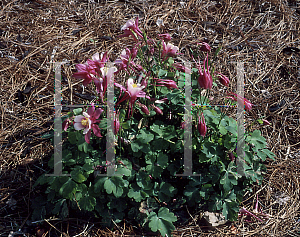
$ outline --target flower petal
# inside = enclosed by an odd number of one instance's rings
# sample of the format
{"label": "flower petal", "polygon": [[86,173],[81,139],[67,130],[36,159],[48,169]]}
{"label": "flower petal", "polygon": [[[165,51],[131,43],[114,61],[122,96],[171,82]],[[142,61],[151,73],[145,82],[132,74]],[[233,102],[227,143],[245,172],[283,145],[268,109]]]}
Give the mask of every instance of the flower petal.
{"label": "flower petal", "polygon": [[92,57],[92,60],[96,61],[100,60],[99,53],[95,53]]}
{"label": "flower petal", "polygon": [[122,30],[125,30],[129,28],[132,28],[135,24],[135,22],[131,19],[129,20],[124,24],[126,25],[122,25],[124,26],[120,29]]}
{"label": "flower petal", "polygon": [[[87,113],[89,116],[88,117],[93,116],[95,110],[94,106],[92,106],[88,108]],[[87,116],[86,117],[87,117]]]}
{"label": "flower petal", "polygon": [[75,66],[78,71],[81,72],[87,72],[87,70],[88,66],[85,64],[78,64]]}
{"label": "flower petal", "polygon": [[90,129],[87,127],[83,127],[85,128],[83,132],[83,134],[87,134]]}
{"label": "flower petal", "polygon": [[93,79],[90,77],[88,78],[86,78],[83,82],[83,86],[87,87],[88,84],[92,82]]}
{"label": "flower petal", "polygon": [[78,123],[75,122],[74,125],[74,129],[77,130],[81,130],[85,128],[80,122]]}
{"label": "flower petal", "polygon": [[74,121],[76,123],[81,123],[81,120],[85,118],[85,116],[81,115],[77,115],[79,116],[75,116]]}
{"label": "flower petal", "polygon": [[117,69],[116,67],[112,67],[110,68],[109,68],[106,76],[109,81],[114,73],[115,71],[116,73]]}
{"label": "flower petal", "polygon": [[84,112],[83,111],[83,116],[84,114],[85,118],[89,118],[90,116],[88,113]]}
{"label": "flower petal", "polygon": [[75,73],[71,76],[77,79],[87,79],[87,72],[84,71],[80,71]]}
{"label": "flower petal", "polygon": [[89,145],[90,141],[91,131],[90,129],[88,133],[87,132],[85,136],[85,140]]}
{"label": "flower petal", "polygon": [[123,86],[117,83],[114,83],[115,86],[120,88],[122,91],[126,91],[126,88]]}
{"label": "flower petal", "polygon": [[94,112],[93,117],[96,119],[98,119],[102,113],[103,111],[103,109],[99,108]]}
{"label": "flower petal", "polygon": [[67,130],[71,123],[71,120],[68,118],[66,119],[65,120],[62,124],[62,128],[64,131],[68,131]]}
{"label": "flower petal", "polygon": [[93,133],[98,137],[102,137],[100,130],[101,129],[97,126],[99,125],[94,124],[92,125]]}

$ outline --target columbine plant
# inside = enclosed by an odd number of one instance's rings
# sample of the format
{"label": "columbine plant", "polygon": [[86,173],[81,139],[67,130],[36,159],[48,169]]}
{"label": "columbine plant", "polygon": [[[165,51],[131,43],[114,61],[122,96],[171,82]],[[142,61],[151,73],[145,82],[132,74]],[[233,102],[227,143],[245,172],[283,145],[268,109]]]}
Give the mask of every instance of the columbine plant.
{"label": "columbine plant", "polygon": [[[83,86],[93,84],[98,98],[87,110],[77,109],[69,113],[62,124],[67,138],[63,146],[63,173],[71,176],[41,176],[36,184],[47,185],[47,202],[41,202],[39,208],[34,210],[34,218],[39,219],[49,215],[68,216],[69,210],[74,209],[86,216],[93,215],[99,218],[104,225],[112,227],[114,223],[119,223],[125,219],[155,232],[159,231],[164,236],[170,236],[176,221],[180,223],[189,218],[182,213],[183,205],[204,210],[222,212],[227,219],[234,220],[238,217],[239,206],[245,191],[250,189],[252,183],[261,183],[264,170],[263,163],[268,157],[274,159],[274,154],[265,148],[267,143],[259,131],[245,131],[245,145],[244,174],[237,173],[236,155],[237,141],[237,121],[223,113],[219,107],[209,106],[209,92],[218,78],[222,86],[228,86],[230,82],[229,78],[215,70],[213,63],[209,56],[212,47],[203,42],[196,44],[198,48],[193,54],[193,59],[197,57],[196,67],[189,69],[176,59],[181,49],[171,43],[171,37],[168,33],[158,35],[158,40],[148,38],[139,28],[138,19],[129,21],[121,28],[125,33],[119,37],[131,37],[135,42],[133,49],[125,48],[115,62],[113,67],[106,67],[109,60],[108,53],[96,54],[85,63],[76,65],[77,72],[73,76],[78,79],[84,79]],[[192,138],[192,172],[196,176],[175,176],[184,173],[184,147],[184,135],[186,123],[184,119],[185,107],[185,81],[186,73],[191,74],[192,84]],[[113,77],[115,90],[115,109],[112,122],[106,119],[108,113],[106,96],[108,83],[112,83]],[[106,160],[108,129],[114,124],[113,132],[115,160]],[[228,92],[228,98],[242,105],[249,112],[252,108],[251,102],[232,92]],[[108,168],[113,169],[114,176],[106,176]],[[122,85],[116,82],[125,80],[126,84]],[[53,158],[48,165],[53,168]],[[216,56],[220,48],[215,52]]]}

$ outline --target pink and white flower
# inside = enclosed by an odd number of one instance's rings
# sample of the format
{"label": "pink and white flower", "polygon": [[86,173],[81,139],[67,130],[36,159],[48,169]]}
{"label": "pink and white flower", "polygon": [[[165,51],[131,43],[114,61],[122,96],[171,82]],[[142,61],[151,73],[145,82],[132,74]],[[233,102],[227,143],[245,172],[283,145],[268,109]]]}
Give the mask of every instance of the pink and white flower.
{"label": "pink and white flower", "polygon": [[[104,80],[104,86],[106,90],[107,84],[107,82],[112,83],[113,76],[116,71],[117,73],[117,68],[115,67],[103,67],[101,68],[100,68],[102,76],[102,77]],[[103,91],[105,92],[105,90]]]}
{"label": "pink and white flower", "polygon": [[177,51],[180,49],[178,47],[173,45],[174,44],[168,43],[167,44],[163,41],[162,43],[163,47],[162,53],[162,57],[164,60],[168,57],[173,57],[177,55]]}
{"label": "pink and white flower", "polygon": [[137,97],[146,97],[146,93],[143,91],[142,91],[145,87],[140,84],[136,84],[132,78],[129,78],[127,81],[127,89],[123,87],[123,86],[116,83],[115,82],[115,86],[119,87],[122,90],[120,91],[125,91],[125,95],[118,101],[116,105],[120,104],[121,103],[126,100],[129,100],[129,114],[131,109],[131,114],[133,114],[133,107]]}
{"label": "pink and white flower", "polygon": [[124,34],[119,36],[120,37],[129,37],[131,34],[136,42],[138,40],[137,36],[141,38],[143,38],[142,33],[138,26],[138,18],[139,20],[138,16],[135,21],[131,19],[126,22],[125,25],[122,26],[121,30],[125,31],[124,32]]}
{"label": "pink and white flower", "polygon": [[76,68],[78,72],[74,73],[72,76],[77,79],[84,79],[83,84],[85,86],[86,86],[91,82],[94,80],[96,80],[96,67],[93,65],[91,65],[87,63],[85,64],[78,64],[77,63]]}
{"label": "pink and white flower", "polygon": [[115,60],[115,62],[119,67],[119,71],[122,70],[127,70],[128,64],[130,57],[131,53],[129,49],[127,48],[123,50],[122,51],[120,57]]}
{"label": "pink and white flower", "polygon": [[[102,52],[100,56],[99,53],[95,53],[92,57],[92,60],[90,59],[87,60],[87,63],[90,65],[94,65],[96,67],[100,68],[104,67],[106,62],[108,62],[109,59],[107,55],[109,53],[107,52],[103,53]],[[98,72],[99,74],[99,71]]]}
{"label": "pink and white flower", "polygon": [[87,112],[83,112],[83,115],[81,115],[75,116],[74,121],[74,126],[75,130],[83,130],[83,134],[85,134],[85,141],[88,143],[90,143],[91,131],[92,130],[97,137],[102,137],[101,135],[99,126],[96,123],[100,122],[100,120],[97,120],[100,116],[103,111],[103,110],[99,108],[96,111],[94,106],[88,108]]}
{"label": "pink and white flower", "polygon": [[84,64],[77,64],[76,67],[78,71],[78,72],[73,74],[73,78],[74,77],[78,79],[84,79],[83,84],[85,86],[87,86],[90,82],[94,81],[96,88],[97,93],[99,93],[103,103],[103,98],[106,91],[107,85],[107,81],[111,81],[113,74],[117,71],[117,67],[107,67],[106,64],[108,60],[107,52],[100,54],[99,56],[99,53],[97,53],[92,56],[92,59],[88,59],[86,63]]}
{"label": "pink and white flower", "polygon": [[119,71],[123,70],[128,71],[129,68],[135,71],[135,70],[139,71],[143,71],[144,70],[142,67],[142,66],[135,64],[132,60],[136,55],[137,51],[136,53],[133,49],[133,51],[131,51],[127,48],[121,52],[120,58],[116,59],[115,62],[119,67]]}

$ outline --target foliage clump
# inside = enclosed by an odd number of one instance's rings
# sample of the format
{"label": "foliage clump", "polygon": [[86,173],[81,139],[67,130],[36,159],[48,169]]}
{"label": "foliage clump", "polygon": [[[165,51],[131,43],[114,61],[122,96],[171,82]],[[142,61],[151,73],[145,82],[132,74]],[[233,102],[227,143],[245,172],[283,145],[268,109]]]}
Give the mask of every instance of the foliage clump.
{"label": "foliage clump", "polygon": [[[238,134],[239,125],[235,119],[229,117],[218,107],[209,106],[211,88],[217,85],[217,80],[225,87],[230,83],[228,78],[214,69],[213,62],[220,49],[216,50],[213,59],[209,61],[210,47],[206,42],[197,43],[199,48],[191,53],[196,66],[190,68],[178,60],[179,48],[170,43],[171,38],[169,34],[158,35],[158,40],[151,39],[139,29],[137,19],[128,21],[122,28],[124,33],[121,37],[131,37],[135,41],[133,48],[123,50],[119,58],[111,66],[108,53],[96,54],[84,64],[75,65],[78,71],[73,76],[79,79],[84,79],[83,85],[93,84],[98,99],[85,111],[81,108],[73,110],[64,119],[63,125],[65,140],[63,145],[62,158],[63,171],[61,176],[41,176],[35,185],[46,185],[47,200],[39,198],[34,202],[40,205],[34,209],[33,218],[38,219],[51,215],[67,217],[72,210],[88,213],[100,218],[106,226],[111,226],[115,223],[119,223],[125,219],[155,232],[159,231],[163,236],[170,235],[178,218],[184,218],[180,215],[183,205],[222,213],[228,220],[236,220],[239,210],[239,205],[245,192],[254,183],[261,183],[265,168],[262,162],[275,156],[266,147],[266,142],[258,129],[252,132],[246,131],[242,136],[244,159],[235,158],[239,152],[240,142]],[[252,109],[251,102],[235,93],[229,92],[229,99],[244,107],[248,111]],[[126,78],[126,86],[113,82],[114,77],[122,77]],[[114,89],[113,106],[107,95]],[[192,157],[184,156],[186,149],[191,150]],[[54,158],[49,161],[49,168],[54,169]],[[239,164],[243,168],[242,172],[238,171]],[[112,155],[113,161],[106,158]],[[107,139],[112,141],[108,147]],[[186,98],[190,90],[191,97]],[[113,153],[108,152],[113,148]]]}

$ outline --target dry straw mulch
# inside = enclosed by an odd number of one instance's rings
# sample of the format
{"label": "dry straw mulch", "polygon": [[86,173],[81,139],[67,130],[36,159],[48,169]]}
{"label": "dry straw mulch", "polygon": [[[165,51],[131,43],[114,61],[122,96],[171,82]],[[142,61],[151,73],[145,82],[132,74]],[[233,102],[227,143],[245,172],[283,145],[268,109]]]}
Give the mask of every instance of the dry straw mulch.
{"label": "dry straw mulch", "polygon": [[[258,221],[248,222],[243,218],[234,223],[206,231],[201,225],[199,213],[191,217],[191,222],[177,228],[173,236],[228,236],[232,235],[257,236],[300,236],[299,193],[299,179],[300,135],[299,116],[300,60],[299,43],[300,1],[253,1],[249,0],[239,1],[134,1],[24,0],[3,0],[0,4],[0,88],[1,108],[0,163],[1,167],[0,180],[0,233],[6,236],[9,232],[26,226],[26,220],[31,216],[30,201],[34,195],[33,185],[38,176],[44,172],[52,147],[48,140],[40,138],[53,128],[54,108],[54,73],[53,62],[66,60],[70,63],[62,65],[62,92],[63,103],[84,103],[84,100],[75,94],[83,92],[79,81],[70,76],[75,72],[75,64],[83,62],[97,52],[109,51],[113,61],[125,45],[132,45],[132,40],[116,37],[121,33],[120,28],[128,19],[139,16],[141,27],[151,36],[161,33],[171,33],[174,44],[180,47],[181,52],[188,53],[188,48],[193,47],[192,42],[206,40],[215,50],[220,44],[222,48],[217,63],[217,70],[228,76],[231,80],[230,90],[235,90],[236,68],[236,61],[244,63],[245,79],[245,96],[254,104],[254,108],[246,117],[246,125],[251,129],[261,129],[268,142],[270,148],[277,156],[276,161],[267,163],[268,171],[262,186],[254,186],[252,195],[246,194],[243,204],[249,211],[253,210],[257,194],[262,211],[270,216],[263,224]],[[45,236],[60,236],[60,232],[73,236],[80,233],[95,236],[136,236],[139,232],[127,223],[116,227],[115,231],[100,229],[98,223],[89,223],[79,219],[70,219],[63,221],[44,222],[49,231]],[[271,121],[271,126],[265,127],[251,122],[262,117]],[[224,90],[216,91],[216,96],[223,94]],[[164,23],[158,27],[157,20]],[[30,81],[31,86],[24,90]],[[19,100],[16,98],[19,90]]]}

